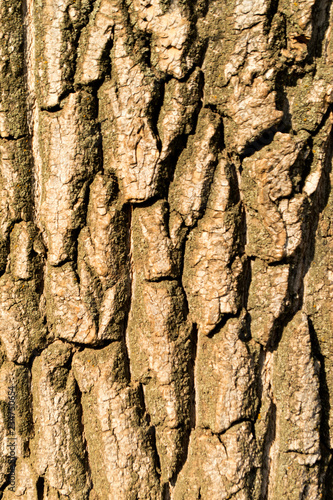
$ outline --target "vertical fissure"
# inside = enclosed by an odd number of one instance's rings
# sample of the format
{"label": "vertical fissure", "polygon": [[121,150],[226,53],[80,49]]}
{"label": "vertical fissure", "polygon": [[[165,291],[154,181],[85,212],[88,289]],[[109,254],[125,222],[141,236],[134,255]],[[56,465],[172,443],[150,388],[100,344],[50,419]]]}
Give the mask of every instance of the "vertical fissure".
{"label": "vertical fissure", "polygon": [[275,441],[276,435],[276,406],[272,400],[270,408],[267,426],[267,430],[265,435],[263,449],[262,474],[262,482],[260,500],[267,500],[274,497],[269,496],[270,488],[273,482],[272,477],[273,473],[272,460],[272,456],[273,446]]}
{"label": "vertical fissure", "polygon": [[329,420],[331,408],[330,401],[329,388],[327,383],[327,379],[325,363],[325,358],[322,352],[316,331],[310,317],[307,316],[310,336],[312,354],[319,364],[319,394],[321,405],[320,433],[321,449],[322,456],[321,465],[324,474],[322,476],[324,494],[324,498],[330,498],[332,479],[332,449],[330,449],[330,425]]}
{"label": "vertical fissure", "polygon": [[129,381],[132,382],[131,367],[131,353],[130,344],[128,336],[128,325],[131,317],[132,311],[133,294],[135,285],[135,272],[132,252],[133,246],[133,235],[132,226],[133,208],[132,204],[127,206],[128,216],[128,242],[129,276],[129,285],[128,283],[129,291],[129,295],[127,309],[128,311],[125,319],[124,326],[124,345],[126,362],[128,369]]}
{"label": "vertical fissure", "polygon": [[24,61],[25,67],[27,114],[27,120],[29,139],[29,143],[31,154],[31,170],[32,200],[33,208],[32,213],[33,221],[39,229],[41,229],[40,218],[41,190],[42,161],[41,156],[38,132],[39,126],[39,110],[36,92],[35,57],[35,47],[36,43],[34,17],[34,0],[23,0],[23,12],[24,46]]}
{"label": "vertical fissure", "polygon": [[40,476],[37,481],[36,485],[37,495],[38,500],[43,500],[44,498],[44,478],[41,476]]}
{"label": "vertical fissure", "polygon": [[[276,450],[277,443],[276,439],[277,429],[277,408],[274,399],[272,384],[274,353],[267,351],[262,351],[259,358],[258,394],[260,403],[259,412],[257,418],[265,418],[264,433],[262,437],[261,460],[261,477],[260,500],[267,500],[274,497],[270,495],[274,481],[274,464],[276,456]],[[262,411],[263,415],[259,415]]]}
{"label": "vertical fissure", "polygon": [[190,389],[191,393],[190,414],[190,426],[193,430],[196,426],[196,422],[198,411],[197,406],[198,402],[197,387],[197,365],[198,343],[198,334],[197,325],[194,323],[193,327],[191,339],[191,349],[190,370],[189,368],[190,374],[191,387]]}

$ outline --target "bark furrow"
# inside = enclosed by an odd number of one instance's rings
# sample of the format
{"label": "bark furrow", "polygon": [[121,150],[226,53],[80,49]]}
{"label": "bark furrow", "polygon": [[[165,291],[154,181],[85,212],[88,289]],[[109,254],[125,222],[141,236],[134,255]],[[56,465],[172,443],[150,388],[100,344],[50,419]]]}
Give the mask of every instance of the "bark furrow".
{"label": "bark furrow", "polygon": [[332,192],[333,14],[331,0],[133,0],[1,0],[0,13],[0,498],[30,500],[284,500],[333,498],[333,197]]}

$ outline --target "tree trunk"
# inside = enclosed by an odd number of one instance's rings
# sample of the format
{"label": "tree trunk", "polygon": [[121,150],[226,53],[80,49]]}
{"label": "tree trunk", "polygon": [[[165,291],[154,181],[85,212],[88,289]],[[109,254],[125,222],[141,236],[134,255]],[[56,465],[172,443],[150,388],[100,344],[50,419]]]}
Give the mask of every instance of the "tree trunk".
{"label": "tree trunk", "polygon": [[0,6],[0,455],[0,496],[6,500],[149,500],[287,500],[333,498],[333,333],[333,195],[331,191],[333,72],[331,0],[130,0],[2,0]]}

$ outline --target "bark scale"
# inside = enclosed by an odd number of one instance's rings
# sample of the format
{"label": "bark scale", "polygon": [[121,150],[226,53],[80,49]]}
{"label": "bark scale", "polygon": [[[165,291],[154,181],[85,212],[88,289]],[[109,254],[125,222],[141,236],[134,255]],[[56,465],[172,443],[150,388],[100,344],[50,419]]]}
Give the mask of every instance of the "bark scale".
{"label": "bark scale", "polygon": [[0,492],[4,500],[131,500],[140,499],[165,500],[232,499],[236,500],[331,499],[333,494],[333,343],[332,184],[333,14],[330,0],[196,0],[2,0],[0,7],[0,342]]}

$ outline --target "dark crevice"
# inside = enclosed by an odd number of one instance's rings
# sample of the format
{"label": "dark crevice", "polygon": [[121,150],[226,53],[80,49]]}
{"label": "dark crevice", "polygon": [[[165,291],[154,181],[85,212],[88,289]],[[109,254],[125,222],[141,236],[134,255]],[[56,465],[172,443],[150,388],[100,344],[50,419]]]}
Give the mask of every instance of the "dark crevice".
{"label": "dark crevice", "polygon": [[195,21],[196,23],[198,19],[207,15],[209,8],[209,4],[211,3],[207,0],[195,0],[194,6],[193,9],[195,16]]}
{"label": "dark crevice", "polygon": [[151,44],[152,38],[152,33],[142,31],[138,29],[135,33],[135,49],[140,56],[140,61],[143,66],[145,66],[151,70],[154,71],[154,70],[151,58],[152,58]]}
{"label": "dark crevice", "polygon": [[272,143],[277,132],[285,133],[289,132],[288,119],[287,117],[285,121],[283,117],[279,125],[270,127],[262,132],[256,139],[246,145],[243,152],[240,155],[240,160],[243,161],[243,159],[251,156],[255,153],[259,151]]}
{"label": "dark crevice", "polygon": [[205,39],[199,37],[197,30],[196,24],[192,21],[189,35],[184,45],[184,54],[186,54],[187,58],[193,60],[193,63],[189,69],[185,73],[183,77],[177,79],[178,81],[183,82],[187,81],[190,77],[197,67],[201,68],[204,62],[209,43],[208,37]]}
{"label": "dark crevice", "polygon": [[272,24],[273,19],[278,10],[279,4],[279,0],[271,0],[266,14],[265,31],[268,32],[269,32],[270,29]]}
{"label": "dark crevice", "polygon": [[188,81],[191,76],[196,70],[198,68],[202,69],[201,68],[204,61],[204,56],[206,51],[208,47],[208,40],[204,42],[201,39],[201,43],[200,47],[197,47],[198,52],[196,60],[189,70],[187,72],[182,78],[178,78],[176,79],[180,82],[184,82]]}
{"label": "dark crevice", "polygon": [[41,106],[41,112],[56,113],[62,110],[64,105],[64,101],[72,94],[85,90],[93,95],[92,96],[96,98],[95,105],[96,114],[95,118],[97,118],[98,103],[97,94],[100,88],[111,71],[111,63],[110,52],[112,47],[113,41],[111,38],[107,43],[103,51],[101,58],[101,63],[102,67],[101,76],[95,80],[88,83],[83,83],[77,82],[70,85],[59,95],[58,99],[58,103],[52,106]]}
{"label": "dark crevice", "polygon": [[38,350],[34,349],[33,353],[32,354],[29,359],[28,363],[26,365],[28,368],[30,372],[31,372],[33,365],[34,362],[36,358],[40,356],[41,352],[44,349]]}
{"label": "dark crevice", "polygon": [[[282,313],[278,317],[274,319],[269,338],[266,345],[267,351],[272,352],[276,351],[279,345],[284,329],[287,325],[292,319],[301,306],[302,301],[299,295],[294,295],[295,301],[286,299],[284,309]],[[294,277],[292,272],[290,272],[289,279],[288,290],[290,290],[293,286]],[[292,299],[294,298],[290,297]]]}
{"label": "dark crevice", "polygon": [[259,137],[247,145],[244,150],[240,155],[240,160],[242,161],[246,158],[251,156],[272,142],[277,131],[276,127],[271,127],[263,131]]}
{"label": "dark crevice", "polygon": [[8,473],[6,476],[6,479],[2,486],[0,488],[0,499],[1,499],[3,495],[3,491],[11,484],[10,477],[11,474],[15,475],[16,464],[17,458],[14,458],[13,460],[9,462],[10,465]]}
{"label": "dark crevice", "polygon": [[288,281],[288,289],[284,311],[279,317],[274,320],[270,338],[267,344],[267,350],[272,352],[276,350],[281,339],[283,330],[299,309],[302,307],[304,290],[303,280],[314,258],[316,235],[320,213],[326,207],[331,187],[330,185],[329,174],[331,169],[332,149],[332,131],[327,143],[324,154],[325,160],[324,167],[320,181],[316,191],[312,196],[312,202],[308,201],[302,217],[302,240],[308,243],[301,245],[292,257],[269,265],[280,265],[283,263],[287,263],[291,265]]}
{"label": "dark crevice", "polygon": [[332,111],[332,105],[329,105],[328,108],[325,113],[324,113],[320,122],[317,126],[314,131],[310,131],[313,138],[316,136],[325,125],[326,123],[330,118]]}
{"label": "dark crevice", "polygon": [[154,204],[162,199],[164,199],[164,197],[162,198],[157,194],[153,196],[152,196],[148,199],[141,202],[131,202],[131,206],[132,206],[134,210],[136,207],[141,208],[145,208],[153,206]]}
{"label": "dark crevice", "polygon": [[[177,468],[170,482],[174,486],[175,486],[177,479],[185,464],[188,457],[190,438],[192,430],[194,430],[196,426],[196,382],[195,369],[197,358],[197,352],[198,336],[197,325],[193,323],[190,340],[190,356],[188,365],[189,383],[189,425],[182,444],[183,452]],[[182,427],[181,423],[178,427]]]}
{"label": "dark crevice", "polygon": [[276,76],[276,109],[283,112],[283,116],[278,124],[272,126],[267,129],[263,130],[259,136],[245,146],[244,150],[240,155],[241,162],[245,158],[252,156],[255,152],[259,151],[272,143],[277,132],[284,133],[291,133],[292,130],[291,125],[291,118],[289,102],[285,90],[285,84],[286,84],[283,71]]}
{"label": "dark crevice", "polygon": [[288,281],[288,293],[285,309],[282,315],[275,320],[272,330],[272,334],[267,346],[268,350],[273,351],[277,349],[284,328],[294,315],[302,306],[304,298],[304,277],[308,271],[315,255],[315,250],[316,236],[319,219],[320,214],[327,205],[329,194],[331,189],[329,176],[331,169],[331,164],[333,149],[333,134],[331,130],[330,136],[327,142],[324,154],[325,160],[320,181],[315,192],[311,197],[311,201],[306,199],[302,219],[302,241],[307,243],[300,246],[292,257],[286,261],[291,265]]}
{"label": "dark crevice", "polygon": [[245,309],[245,313],[244,315],[241,319],[239,333],[239,339],[244,342],[246,342],[250,341],[252,337],[251,332],[251,316]]}
{"label": "dark crevice", "polygon": [[[161,161],[159,168],[158,177],[156,182],[157,186],[157,194],[158,198],[164,198],[168,199],[170,185],[173,181],[176,167],[182,153],[186,150],[188,143],[189,137],[194,134],[194,132],[189,134],[181,134],[176,137],[171,143],[169,147],[169,152],[167,156]],[[197,119],[201,106],[199,105],[197,111],[192,118],[193,120],[193,129],[195,129],[197,123]]]}
{"label": "dark crevice", "polygon": [[45,328],[45,335],[44,337],[40,339],[39,344],[38,346],[34,348],[27,362],[19,363],[13,362],[19,366],[25,366],[31,370],[32,368],[33,363],[36,358],[39,357],[43,350],[47,348],[49,345],[53,343],[55,339],[50,337],[50,333],[48,330],[46,318],[44,318],[43,323],[42,323]]}
{"label": "dark crevice", "polygon": [[196,424],[196,386],[195,369],[197,360],[198,340],[198,334],[197,325],[193,324],[191,336],[191,348],[188,372],[189,372],[190,382],[190,428],[195,430]]}
{"label": "dark crevice", "polygon": [[197,350],[198,334],[196,325],[192,324],[191,331],[188,340],[188,348],[187,368],[186,372],[188,376],[189,391],[188,400],[185,404],[184,411],[186,415],[184,420],[174,428],[182,431],[182,436],[180,446],[181,449],[177,461],[176,466],[170,481],[170,485],[174,487],[176,485],[177,479],[185,464],[188,457],[190,438],[192,430],[195,428],[196,422],[196,390],[195,367],[197,356]]}
{"label": "dark crevice", "polygon": [[322,353],[320,344],[314,326],[310,317],[308,315],[308,324],[311,342],[311,348],[313,357],[319,361],[319,381],[320,383],[319,392],[321,403],[321,414],[320,433],[321,439],[324,443],[327,448],[329,448],[330,442],[330,432],[329,419],[331,410],[329,388],[328,388],[325,363],[325,358]]}
{"label": "dark crevice", "polygon": [[156,434],[156,429],[155,425],[151,425],[151,417],[148,411],[146,406],[144,388],[142,382],[138,386],[138,395],[140,404],[138,409],[140,418],[145,421],[148,427],[147,434],[148,440],[152,450],[155,466],[154,468],[156,473],[159,478],[161,477],[161,463],[160,458],[157,447]]}
{"label": "dark crevice", "polygon": [[290,175],[293,186],[293,193],[302,193],[303,191],[306,180],[311,171],[311,167],[313,164],[314,155],[313,154],[313,142],[312,137],[310,137],[296,160],[290,171]]}
{"label": "dark crevice", "polygon": [[36,485],[37,495],[37,499],[39,500],[43,500],[44,498],[44,478],[40,476],[37,481]]}
{"label": "dark crevice", "polygon": [[224,435],[234,427],[239,425],[243,423],[250,423],[252,427],[253,421],[253,420],[247,417],[241,417],[237,419],[236,419],[229,424],[228,428],[223,430],[222,432],[216,433],[215,434],[212,430],[211,432],[219,438]]}
{"label": "dark crevice", "polygon": [[33,109],[37,105],[36,100],[35,88],[29,97],[29,84],[28,86],[29,78],[29,67],[28,60],[29,62],[28,47],[28,9],[27,0],[22,0],[23,32],[24,74],[25,83],[26,107],[25,118],[28,132],[27,137],[28,146],[30,151],[30,157],[29,168],[31,172],[30,177],[31,186],[30,199],[31,211],[30,216],[36,226],[35,213],[35,190],[36,192],[35,179],[36,172],[35,165],[35,158],[33,150],[34,119]]}
{"label": "dark crevice", "polygon": [[152,279],[147,279],[146,281],[150,283],[154,283],[169,282],[180,282],[180,280],[175,277],[169,276],[162,276]]}
{"label": "dark crevice", "polygon": [[324,489],[323,500],[332,500],[333,484],[333,461],[332,450],[330,450],[331,454],[331,457],[328,463],[327,469],[324,481]]}
{"label": "dark crevice", "polygon": [[59,96],[59,102],[56,104],[52,106],[49,106],[45,107],[41,106],[41,111],[45,111],[51,113],[55,113],[62,110],[63,105],[63,101],[71,94],[76,92],[72,89],[68,89],[68,90]]}
{"label": "dark crevice", "polygon": [[[84,90],[89,93],[90,93],[95,97],[97,98],[97,94],[99,90],[105,81],[110,79],[110,74],[105,74],[107,75],[102,76],[95,80],[93,80],[88,83],[84,83],[76,82],[74,85],[74,93],[77,92]],[[98,105],[98,103],[95,104]]]}
{"label": "dark crevice", "polygon": [[61,267],[66,263],[71,262],[75,276],[79,285],[80,285],[80,277],[78,271],[78,239],[81,231],[83,227],[87,226],[87,208],[89,203],[90,191],[90,186],[93,181],[93,177],[82,181],[80,186],[76,185],[77,191],[82,195],[82,206],[86,208],[82,211],[79,226],[71,230],[71,247],[68,252],[68,257],[57,265],[54,267]]}
{"label": "dark crevice", "polygon": [[171,499],[170,492],[170,488],[169,483],[164,483],[162,487],[162,500],[169,500]]}
{"label": "dark crevice", "polygon": [[[77,415],[78,433],[82,439],[83,452],[83,456],[82,460],[84,464],[84,469],[87,473],[88,476],[91,483],[92,484],[92,477],[90,465],[89,458],[87,443],[85,436],[84,427],[84,420],[82,400],[82,392],[81,392],[77,381],[75,379],[75,398],[76,396],[75,406],[77,410]],[[72,355],[70,358],[70,362],[72,362]],[[90,485],[90,489],[92,489],[92,485]]]}
{"label": "dark crevice", "polygon": [[[89,1],[82,3],[78,11],[79,15],[78,20],[72,20],[69,14],[69,8],[70,4],[66,6],[64,22],[62,28],[66,30],[66,34],[71,43],[68,44],[68,41],[64,42],[63,41],[61,66],[65,69],[66,67],[66,73],[64,73],[64,80],[73,83],[76,71],[77,61],[79,50],[79,44],[82,31],[88,24],[90,19],[89,19],[94,7],[95,1]],[[72,50],[68,51],[68,45]]]}
{"label": "dark crevice", "polygon": [[6,270],[8,262],[8,257],[10,253],[10,234],[12,231],[16,223],[20,223],[22,219],[17,219],[19,220],[12,221],[9,227],[8,228],[6,236],[2,241],[0,239],[0,278],[6,271]]}
{"label": "dark crevice", "polygon": [[[84,223],[82,226],[78,228],[73,230],[71,235],[72,241],[72,248],[69,256],[66,260],[61,263],[61,265],[63,265],[69,262],[73,263],[72,264],[73,271],[79,287],[80,287],[80,276],[78,270],[78,239],[81,231],[84,226]],[[56,267],[61,267],[60,265]]]}
{"label": "dark crevice", "polygon": [[263,378],[263,372],[267,353],[266,352],[262,346],[260,346],[260,352],[258,358],[257,372],[256,373],[257,383],[256,388],[257,386],[257,391],[259,402],[258,408],[257,411],[256,420],[257,420],[259,412],[260,412],[260,407],[261,407],[264,394],[263,391],[264,390],[262,376]]}
{"label": "dark crevice", "polygon": [[170,485],[174,487],[176,485],[177,479],[185,464],[188,456],[189,446],[190,441],[191,429],[187,422],[182,422],[184,423],[179,424],[175,429],[183,430],[182,441],[180,445],[181,450],[177,458],[176,466],[174,471],[170,480]]}
{"label": "dark crevice", "polygon": [[329,24],[330,19],[329,14],[330,9],[332,0],[316,0],[312,7],[312,24],[313,28],[312,31],[311,38],[307,43],[309,56],[308,57],[308,62],[311,64],[316,58],[320,58],[322,55],[323,41],[325,37]]}
{"label": "dark crevice", "polygon": [[286,89],[286,85],[285,78],[282,71],[276,75],[275,86],[276,96],[275,101],[276,109],[283,112],[283,116],[281,121],[278,125],[274,127],[278,132],[283,133],[292,133],[292,117],[290,111],[290,105]]}
{"label": "dark crevice", "polygon": [[[288,448],[288,449],[284,451],[285,454],[289,454],[303,456],[303,457],[310,456],[312,457],[314,455],[310,452],[308,453],[300,451],[297,449]],[[318,463],[317,461],[316,463]]]}
{"label": "dark crevice", "polygon": [[[73,340],[63,339],[57,337],[57,338],[53,339],[51,343],[52,343],[57,340],[60,340],[78,348],[80,350],[86,348],[92,349],[97,351],[105,348],[112,344],[121,341],[118,339],[112,339],[108,340],[98,341],[94,344],[87,344],[74,341]],[[38,352],[37,356],[40,354]]]}
{"label": "dark crevice", "polygon": [[[93,178],[99,173],[105,176],[104,165],[104,148],[103,141],[102,126],[99,120],[99,103],[98,94],[99,86],[89,88],[91,95],[94,100],[94,109],[95,117],[94,115],[95,123],[94,130],[91,131],[95,134],[96,139],[95,143],[96,151],[94,158],[96,167]],[[113,178],[116,186],[115,189],[118,194],[119,190],[118,180],[116,175],[110,172],[108,176]]]}
{"label": "dark crevice", "polygon": [[[202,194],[202,203],[200,208],[198,217],[195,220],[192,226],[186,226],[184,222],[179,229],[180,239],[180,244],[176,251],[178,255],[178,261],[179,273],[182,280],[184,268],[184,259],[186,248],[186,243],[191,232],[197,227],[198,223],[204,216],[212,184],[214,180],[214,176],[218,161],[218,153],[224,146],[224,132],[223,121],[221,120],[220,124],[211,140],[211,151],[216,152],[216,159],[211,165],[209,173],[207,172]],[[192,134],[195,135],[196,131]],[[197,122],[196,127],[197,129]]]}
{"label": "dark crevice", "polygon": [[284,265],[288,265],[292,264],[295,260],[295,258],[291,256],[286,256],[282,257],[279,261],[268,262],[266,261],[267,266],[272,268],[275,267],[279,267]]}
{"label": "dark crevice", "polygon": [[263,448],[262,471],[262,483],[261,487],[260,500],[265,500],[267,499],[269,484],[269,479],[271,467],[271,462],[269,454],[270,454],[270,450],[275,440],[276,434],[276,406],[272,400],[268,416],[267,430],[264,439]]}
{"label": "dark crevice", "polygon": [[[211,110],[212,112],[216,114],[220,114],[218,110],[217,105],[207,102],[206,102],[204,106],[204,108],[207,108]],[[226,145],[223,145],[223,149],[225,146]]]}
{"label": "dark crevice", "polygon": [[0,136],[0,140],[11,142],[13,141],[17,141],[23,139],[27,139],[29,137],[28,134],[21,134],[23,135],[14,136],[10,135],[6,136]]}
{"label": "dark crevice", "polygon": [[303,489],[301,493],[300,494],[300,500],[305,500],[309,498],[309,493],[310,491],[309,486],[310,485],[306,484]]}
{"label": "dark crevice", "polygon": [[[151,57],[151,49],[152,33],[148,31],[143,30],[138,27],[137,18],[134,12],[133,5],[129,0],[125,0],[122,5],[124,14],[124,18],[126,18],[127,23],[127,27],[130,33],[129,38],[131,41],[132,48],[132,52],[136,54],[137,59],[143,67],[151,71],[149,72],[154,72],[154,68],[152,64]],[[147,19],[143,18],[143,22]],[[145,5],[143,9],[147,6]]]}
{"label": "dark crevice", "polygon": [[148,430],[148,434],[150,439],[151,444],[154,455],[155,463],[155,470],[156,472],[159,477],[161,476],[161,463],[160,458],[157,447],[156,432],[156,427],[153,425],[151,425]]}
{"label": "dark crevice", "polygon": [[151,422],[151,417],[146,407],[146,406],[143,383],[139,382],[137,386],[137,391],[139,400],[138,411],[139,416],[141,420],[145,421],[148,427],[150,426]]}
{"label": "dark crevice", "polygon": [[208,338],[211,338],[222,330],[222,329],[231,318],[235,318],[239,317],[241,311],[236,312],[238,313],[224,313],[221,315],[222,317],[221,319],[207,335]]}
{"label": "dark crevice", "polygon": [[162,143],[159,135],[158,126],[158,122],[161,110],[163,105],[165,89],[165,83],[162,81],[156,82],[154,94],[153,94],[149,109],[146,114],[152,131],[155,136],[156,140],[156,145],[159,153],[161,153]]}
{"label": "dark crevice", "polygon": [[133,292],[133,275],[134,271],[132,259],[132,228],[133,206],[129,204],[123,206],[123,210],[127,213],[127,226],[128,230],[127,235],[127,246],[128,264],[129,269],[128,270],[129,274],[128,283],[128,298],[125,305],[126,313],[124,321],[123,334],[123,339],[122,339],[124,351],[125,364],[128,375],[129,383],[131,380],[131,362],[129,352],[129,344],[127,336],[128,334],[128,325],[132,306]]}
{"label": "dark crevice", "polygon": [[102,52],[100,60],[100,77],[96,80],[95,80],[89,84],[94,90],[98,90],[105,80],[107,76],[111,74],[111,52],[113,45],[113,27],[112,30],[112,34],[106,43]]}
{"label": "dark crevice", "polygon": [[[302,266],[302,280],[308,271],[315,255],[316,237],[320,214],[327,205],[331,189],[330,174],[332,167],[333,143],[333,130],[331,130],[327,140],[323,156],[325,158],[321,175],[316,191],[311,196],[311,200],[304,211],[302,229],[302,239],[308,243],[299,251],[300,257],[296,256],[297,260],[301,260]],[[300,293],[304,293],[302,288]]]}
{"label": "dark crevice", "polygon": [[[65,363],[61,365],[60,369],[62,369],[63,368],[67,369],[69,374],[70,370],[71,372],[73,359],[74,352],[70,350],[70,354],[68,359]],[[79,406],[81,403],[81,393],[80,393],[78,385],[76,383],[76,386],[75,390],[77,399]],[[65,343],[65,346],[67,342],[61,339],[64,345]],[[59,369],[58,367],[54,367],[53,369],[57,370]],[[83,430],[83,429],[84,428],[80,429]]]}
{"label": "dark crevice", "polygon": [[194,136],[196,132],[199,114],[202,107],[202,101],[204,82],[202,77],[199,89],[200,93],[196,107],[192,115],[189,119],[190,127],[190,132],[188,133],[182,132],[173,139],[169,145],[167,156],[161,161],[159,169],[158,177],[156,182],[157,186],[157,197],[168,198],[170,185],[173,180],[177,164],[181,155],[186,149],[188,145],[189,136]]}
{"label": "dark crevice", "polygon": [[[243,310],[248,311],[248,304],[249,294],[252,276],[252,271],[251,260],[245,253],[244,258],[242,280],[243,286],[241,291],[242,295],[242,306]],[[246,321],[244,333],[246,338],[243,340],[251,339],[251,317],[247,312],[245,320]],[[244,209],[243,214],[244,214],[243,219],[243,229],[244,235],[246,238],[246,213]],[[245,251],[245,243],[243,249]]]}

